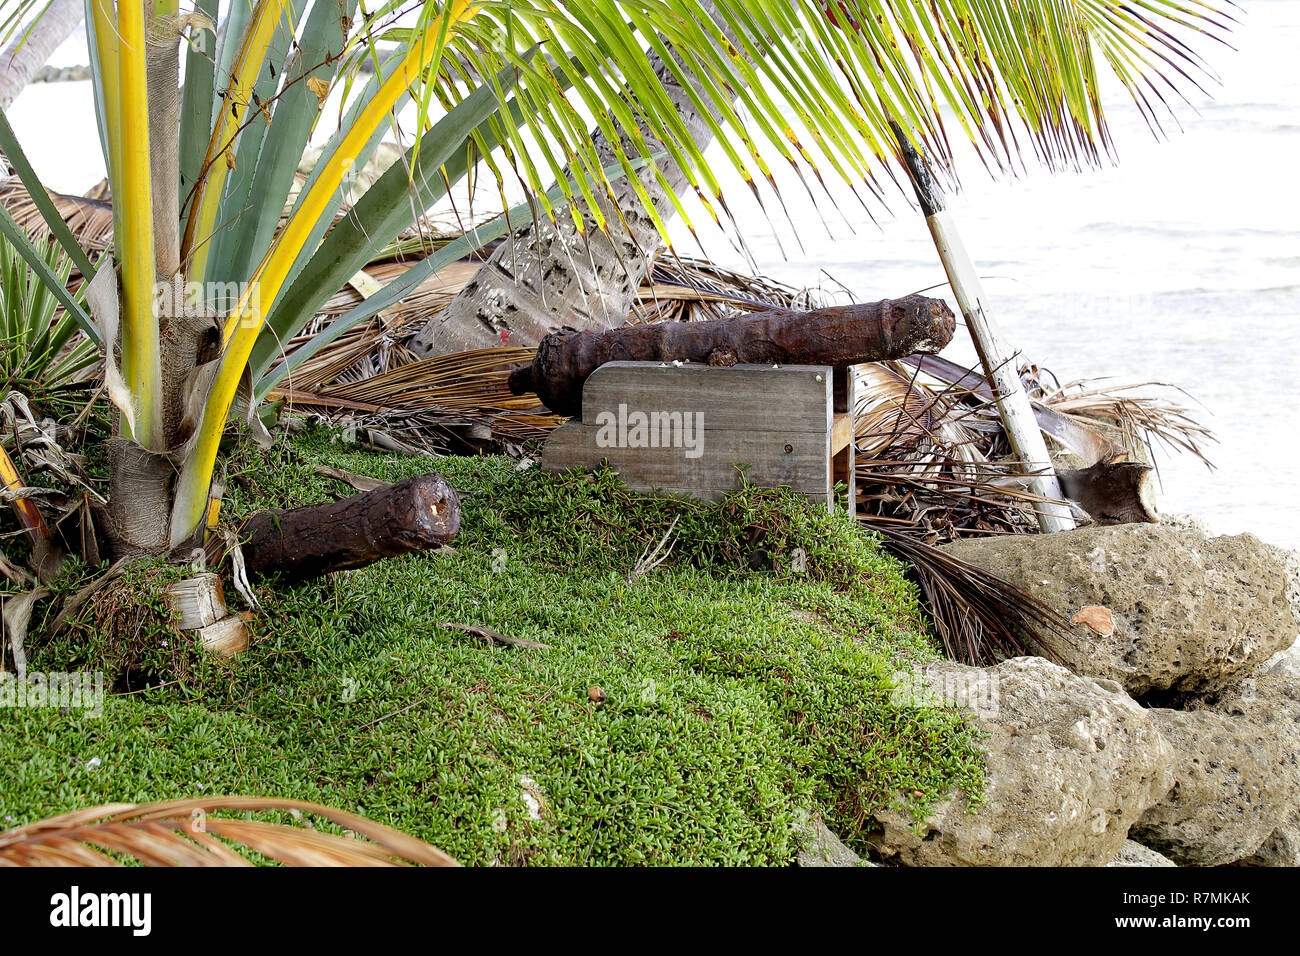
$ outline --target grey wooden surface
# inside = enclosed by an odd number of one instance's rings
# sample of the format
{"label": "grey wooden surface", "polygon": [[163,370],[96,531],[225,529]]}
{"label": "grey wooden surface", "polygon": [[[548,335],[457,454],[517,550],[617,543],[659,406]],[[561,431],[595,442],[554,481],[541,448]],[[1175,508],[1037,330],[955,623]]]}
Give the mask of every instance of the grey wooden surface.
{"label": "grey wooden surface", "polygon": [[[606,461],[633,490],[682,493],[713,501],[740,487],[739,465],[745,465],[748,480],[762,487],[786,486],[832,508],[832,380],[830,367],[745,365],[727,367],[612,361],[591,374],[584,388],[582,417],[553,430],[542,452],[542,468],[552,472],[578,467],[596,468]],[[657,430],[637,431],[635,414],[659,415]],[[651,447],[650,442],[657,438],[667,447]]]}

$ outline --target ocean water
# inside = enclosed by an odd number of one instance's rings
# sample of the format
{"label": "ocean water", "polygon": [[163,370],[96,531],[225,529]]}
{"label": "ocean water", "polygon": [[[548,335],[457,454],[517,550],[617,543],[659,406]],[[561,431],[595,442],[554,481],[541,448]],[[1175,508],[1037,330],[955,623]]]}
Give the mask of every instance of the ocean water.
{"label": "ocean water", "polygon": [[[1105,377],[1115,384],[1163,382],[1185,389],[1188,401],[1220,440],[1208,449],[1215,471],[1186,455],[1160,454],[1161,511],[1197,513],[1219,534],[1249,531],[1277,544],[1300,549],[1300,422],[1296,364],[1300,362],[1300,7],[1300,0],[1241,0],[1231,42],[1236,49],[1205,47],[1222,82],[1208,85],[1208,96],[1193,92],[1157,141],[1117,86],[1103,87],[1120,164],[1086,172],[1053,175],[1032,166],[1016,179],[990,179],[972,154],[958,152],[963,189],[949,201],[963,238],[984,279],[992,309],[1010,342],[1061,380]],[[937,287],[931,294],[944,294],[944,277],[922,218],[900,195],[888,211],[873,209],[880,223],[844,195],[820,217],[808,211],[801,186],[783,178],[795,229],[782,219],[773,227],[734,179],[727,192],[758,270],[794,284],[818,286],[861,301]],[[38,170],[52,188],[80,193],[104,175],[87,82],[33,86],[16,101],[10,117]],[[701,227],[707,254],[721,262],[744,267],[746,260],[726,239]],[[85,62],[84,36],[78,32],[52,59],[60,65]],[[945,354],[973,363],[974,355],[960,332]]]}

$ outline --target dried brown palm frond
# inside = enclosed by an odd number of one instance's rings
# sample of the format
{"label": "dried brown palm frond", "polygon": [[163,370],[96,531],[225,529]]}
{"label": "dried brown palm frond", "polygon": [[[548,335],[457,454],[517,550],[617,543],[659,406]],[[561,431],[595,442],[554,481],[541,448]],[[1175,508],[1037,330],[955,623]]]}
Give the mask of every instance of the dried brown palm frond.
{"label": "dried brown palm frond", "polygon": [[[1037,636],[1047,630],[1069,640],[1069,628],[1052,611],[1010,583],[959,560],[935,546],[963,536],[1038,533],[1032,510],[1041,499],[1030,493],[1006,460],[1009,450],[987,381],[982,375],[935,356],[861,367],[857,378],[858,514],[863,523],[884,535],[891,551],[911,565],[931,609],[937,633],[951,657],[970,663],[986,663],[1000,656],[1043,652]],[[1097,388],[1078,383],[1044,388],[1034,368],[1024,370],[1040,426],[1053,443],[1089,464],[1115,451],[1149,449],[1155,440],[1205,458],[1200,446],[1213,438],[1182,406],[1159,397],[1130,394],[1137,387]]]}
{"label": "dried brown palm frond", "polygon": [[767,309],[792,308],[806,293],[767,277],[750,275],[721,267],[705,260],[664,255],[658,258],[639,292],[633,321],[643,323],[662,321],[698,321]]}
{"label": "dried brown palm frond", "polygon": [[898,363],[877,363],[857,369],[855,419],[858,479],[856,498],[860,515],[937,545],[964,535],[1017,533],[1030,531],[1034,505],[1041,500],[1026,490],[1007,463],[992,461],[986,456],[992,422],[985,408],[965,402],[968,393],[954,386],[935,386],[920,381],[917,370]]}
{"label": "dried brown palm frond", "polygon": [[[253,853],[282,864],[294,866],[383,866],[402,865],[457,866],[456,861],[439,849],[406,834],[361,816],[312,803],[278,798],[216,797],[145,804],[112,804],[71,812],[0,833],[0,866],[116,866],[125,858],[149,866],[251,866],[247,854]],[[304,817],[319,816],[357,835],[357,839],[316,831]],[[250,813],[287,812],[304,825],[293,826],[248,819]],[[243,818],[223,815],[242,814]]]}
{"label": "dried brown palm frond", "polygon": [[1042,500],[1028,491],[1008,464],[988,458],[1001,427],[990,406],[975,390],[978,384],[958,375],[949,383],[923,378],[919,368],[901,363],[878,363],[858,369],[856,381],[857,500],[859,521],[882,535],[887,549],[910,567],[929,607],[937,636],[952,659],[979,667],[1007,657],[1046,653],[1039,635],[1045,630],[1068,635],[1068,627],[1053,611],[1015,585],[944,552],[937,546],[962,536],[1031,533],[1037,530],[1032,508]]}
{"label": "dried brown palm frond", "polygon": [[1069,625],[1059,614],[1010,582],[920,540],[916,535],[868,519],[865,523],[883,536],[885,548],[909,566],[929,607],[937,636],[951,659],[974,666],[985,666],[1010,657],[1033,655],[1057,658],[1041,638],[1042,633],[1051,632],[1057,639],[1073,642]]}
{"label": "dried brown palm frond", "polygon": [[[108,248],[112,241],[113,224],[111,203],[103,199],[65,195],[49,191],[53,204],[83,248],[91,252],[98,252]],[[0,180],[0,202],[31,238],[47,238],[49,231],[42,214],[37,208],[26,188],[16,176]]]}
{"label": "dried brown palm frond", "polygon": [[[511,395],[505,384],[510,367],[532,359],[533,350],[504,346],[438,356],[394,367],[382,374],[317,392],[322,395],[338,395],[352,401],[370,403],[378,408],[408,411],[436,408],[464,411],[533,408],[537,403],[530,398]],[[296,387],[297,373],[284,380]]]}
{"label": "dried brown palm frond", "polygon": [[436,451],[463,450],[465,427],[476,427],[491,436],[515,443],[543,436],[560,421],[540,405],[533,396],[514,396],[505,384],[512,367],[531,361],[533,350],[504,346],[433,357],[389,368],[373,376],[317,385],[311,392],[299,388],[299,374],[286,378],[284,384],[271,394],[282,398],[295,409],[332,415],[346,414],[353,426],[380,429],[408,446]]}
{"label": "dried brown palm frond", "polygon": [[[473,261],[459,261],[447,265],[428,278],[402,299],[400,307],[388,311],[390,323],[398,315],[412,317],[402,325],[410,321],[423,322],[442,311],[452,299],[476,274],[481,264]],[[410,267],[410,263],[387,261],[372,263],[364,271],[373,282],[372,288],[359,289],[356,284],[349,284],[326,301],[317,314],[317,323],[323,324],[349,311],[356,306],[375,289],[396,279]]]}
{"label": "dried brown palm frond", "polygon": [[1197,421],[1190,409],[1179,401],[1140,390],[1161,389],[1187,394],[1183,389],[1163,383],[1152,382],[1123,385],[1100,385],[1101,380],[1074,381],[1058,388],[1045,390],[1041,400],[1045,405],[1073,419],[1115,428],[1120,432],[1125,449],[1131,454],[1138,454],[1140,450],[1155,464],[1155,446],[1162,445],[1168,450],[1193,454],[1210,468],[1214,467],[1205,451],[1205,446],[1217,441],[1210,429]]}

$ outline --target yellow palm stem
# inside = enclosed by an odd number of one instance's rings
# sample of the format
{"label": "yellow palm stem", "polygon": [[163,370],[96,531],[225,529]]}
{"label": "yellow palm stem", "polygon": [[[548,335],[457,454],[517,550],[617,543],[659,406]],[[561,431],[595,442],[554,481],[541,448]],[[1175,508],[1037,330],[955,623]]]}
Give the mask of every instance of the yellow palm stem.
{"label": "yellow palm stem", "polygon": [[146,88],[144,0],[122,0],[117,11],[119,111],[116,130],[109,129],[120,161],[120,179],[112,185],[115,206],[121,205],[121,233],[115,237],[121,266],[123,316],[122,333],[122,372],[135,404],[132,430],[135,441],[154,451],[162,451],[161,402],[162,398],[159,332],[154,310],[154,286],[155,280],[151,172],[148,132],[148,106]]}

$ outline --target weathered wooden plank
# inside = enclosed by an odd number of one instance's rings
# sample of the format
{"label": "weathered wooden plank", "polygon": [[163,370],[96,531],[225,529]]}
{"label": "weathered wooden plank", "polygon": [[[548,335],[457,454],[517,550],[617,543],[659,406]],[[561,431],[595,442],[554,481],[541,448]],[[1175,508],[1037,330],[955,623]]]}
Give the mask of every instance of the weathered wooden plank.
{"label": "weathered wooden plank", "polygon": [[582,392],[582,420],[594,425],[603,412],[618,417],[621,405],[625,416],[634,412],[694,414],[705,431],[750,430],[757,425],[794,433],[827,431],[830,425],[831,369],[825,366],[780,366],[741,364],[723,368],[694,363],[615,362],[605,364],[588,377]]}
{"label": "weathered wooden plank", "polygon": [[852,415],[847,413],[836,413],[833,418],[831,433],[831,453],[837,453],[844,449],[854,438],[854,419]]}
{"label": "weathered wooden plank", "polygon": [[690,448],[656,448],[609,445],[599,425],[572,421],[552,432],[542,452],[542,467],[548,471],[561,471],[576,467],[593,468],[605,460],[633,490],[689,494],[705,500],[715,500],[742,486],[736,464],[747,464],[748,480],[762,487],[786,486],[830,507],[833,503],[830,473],[830,429],[820,433],[762,429],[718,430],[702,432],[703,441]]}

